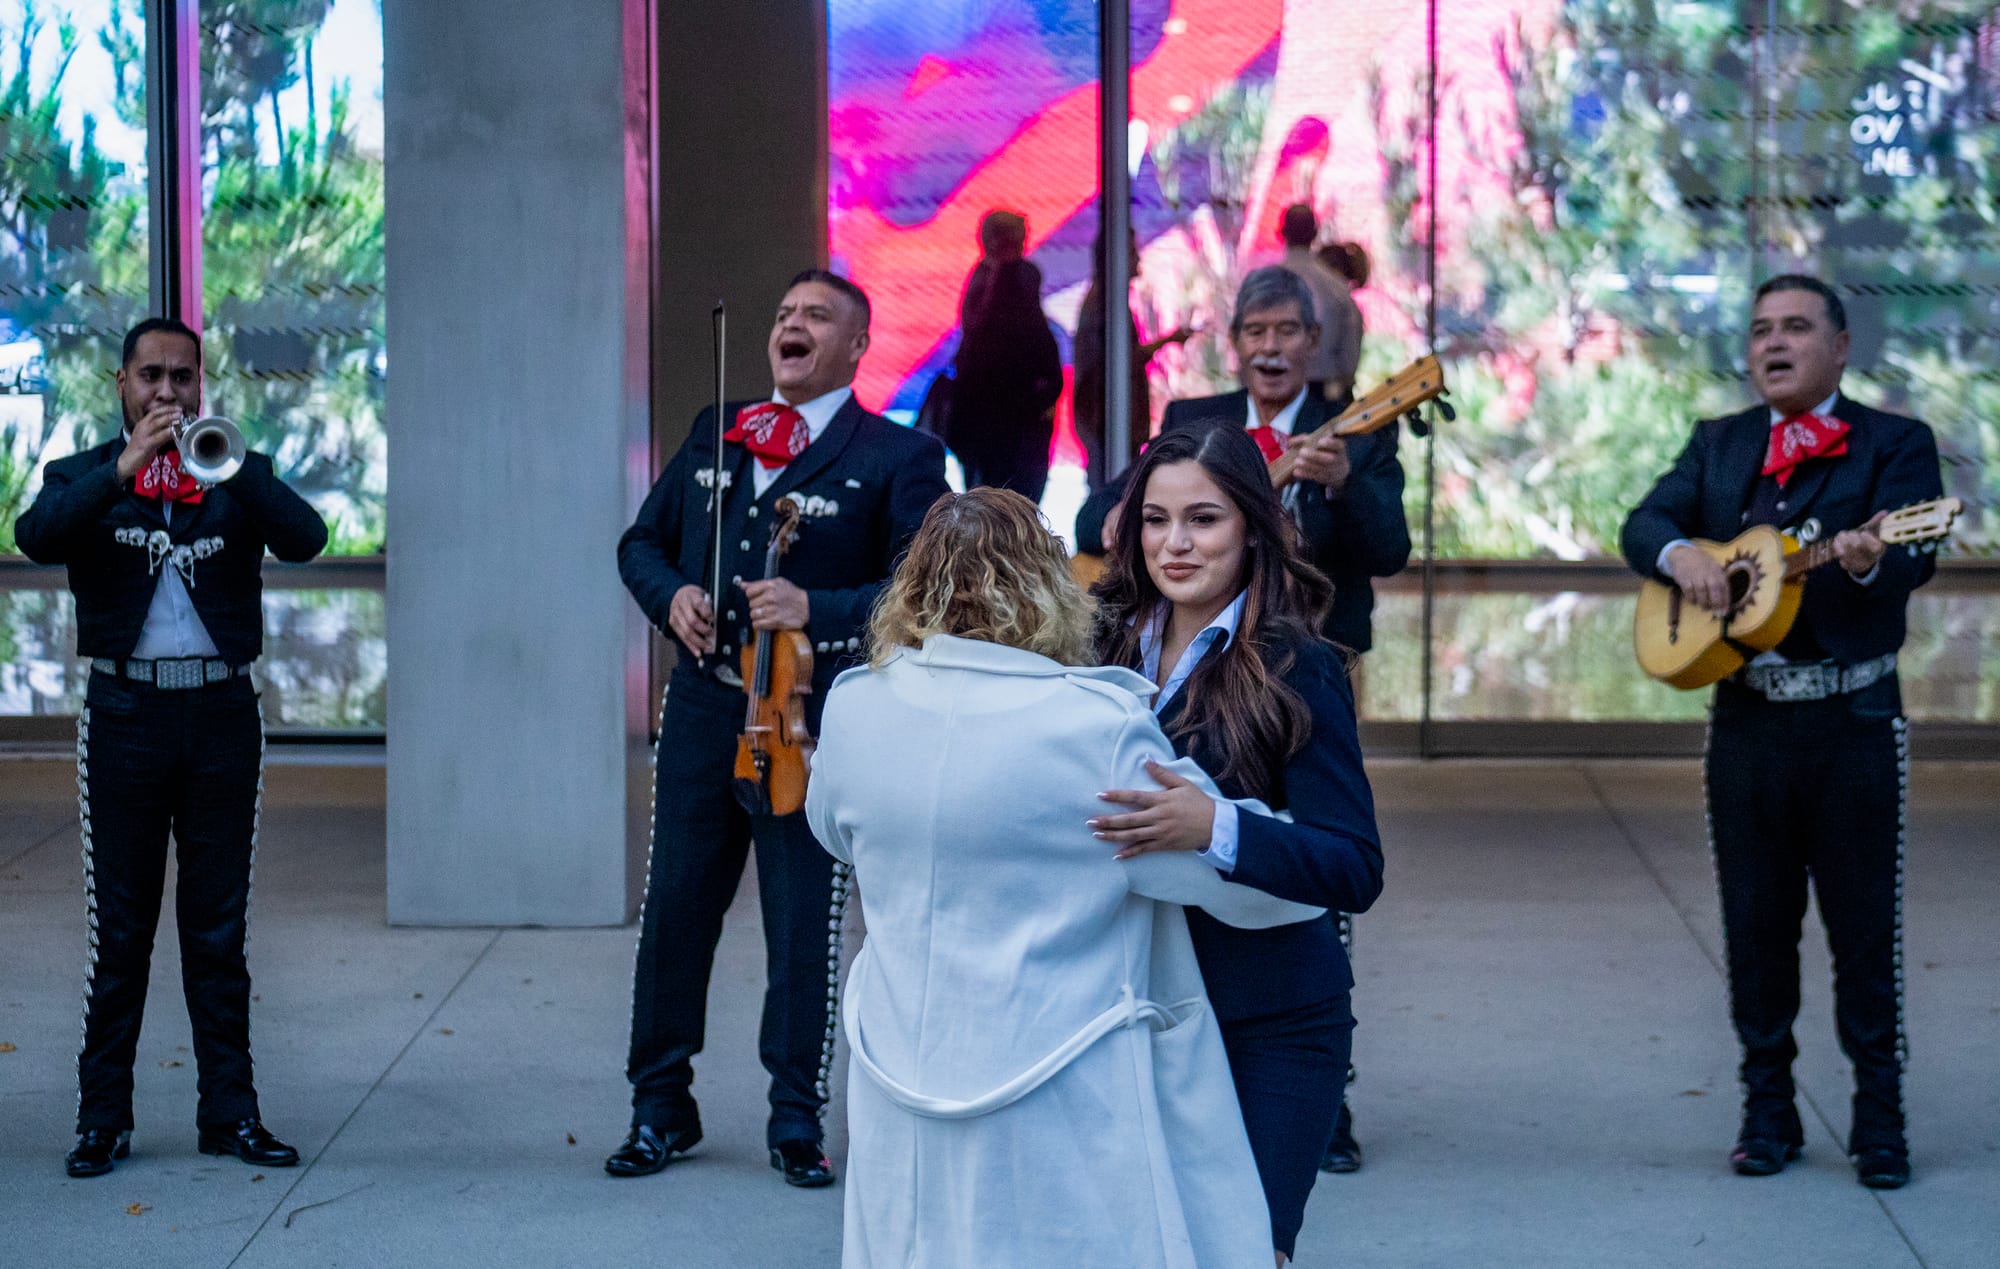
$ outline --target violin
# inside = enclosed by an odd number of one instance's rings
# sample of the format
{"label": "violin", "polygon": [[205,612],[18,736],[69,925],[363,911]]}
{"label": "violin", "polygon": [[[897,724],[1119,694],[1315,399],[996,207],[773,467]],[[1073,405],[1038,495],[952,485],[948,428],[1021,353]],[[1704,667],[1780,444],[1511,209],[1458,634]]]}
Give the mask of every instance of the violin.
{"label": "violin", "polygon": [[[743,648],[741,673],[748,699],[734,770],[734,787],[739,803],[752,815],[787,815],[804,806],[810,763],[816,745],[806,726],[803,697],[812,691],[813,651],[805,633],[798,630],[758,630],[753,645]],[[801,518],[800,505],[790,497],[779,500],[764,569],[764,580],[777,578],[779,561],[794,541]]]}

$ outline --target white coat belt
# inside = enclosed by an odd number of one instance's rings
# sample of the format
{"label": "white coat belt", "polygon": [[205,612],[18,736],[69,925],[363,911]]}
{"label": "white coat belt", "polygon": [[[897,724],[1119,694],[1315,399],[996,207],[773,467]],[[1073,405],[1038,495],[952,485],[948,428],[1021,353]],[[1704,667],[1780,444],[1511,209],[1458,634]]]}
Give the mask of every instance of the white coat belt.
{"label": "white coat belt", "polygon": [[1011,1105],[1054,1077],[1106,1034],[1145,1023],[1157,1032],[1188,1021],[1191,1008],[1197,1012],[1206,1005],[1197,997],[1168,1007],[1149,1000],[1137,1000],[1130,985],[1123,987],[1123,999],[1101,1012],[1051,1051],[1019,1073],[979,1096],[963,1100],[934,1097],[909,1088],[888,1074],[873,1057],[865,1035],[860,1006],[862,975],[853,975],[843,1011],[853,1059],[888,1098],[914,1114],[941,1119],[966,1119],[981,1116]]}

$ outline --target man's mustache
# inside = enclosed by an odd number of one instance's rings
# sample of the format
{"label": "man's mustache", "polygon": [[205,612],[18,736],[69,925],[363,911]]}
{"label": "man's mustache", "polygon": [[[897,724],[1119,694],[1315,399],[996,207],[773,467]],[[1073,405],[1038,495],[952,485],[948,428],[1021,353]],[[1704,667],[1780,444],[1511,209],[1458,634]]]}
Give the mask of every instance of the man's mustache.
{"label": "man's mustache", "polygon": [[1252,369],[1262,370],[1277,373],[1285,373],[1291,369],[1289,359],[1281,355],[1259,355],[1251,358],[1249,364]]}

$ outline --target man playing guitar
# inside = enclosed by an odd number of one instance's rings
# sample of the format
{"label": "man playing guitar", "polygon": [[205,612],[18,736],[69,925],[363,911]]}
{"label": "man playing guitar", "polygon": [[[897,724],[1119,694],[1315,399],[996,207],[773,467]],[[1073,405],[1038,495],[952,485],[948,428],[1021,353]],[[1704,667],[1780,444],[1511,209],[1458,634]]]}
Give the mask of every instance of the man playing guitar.
{"label": "man playing guitar", "polygon": [[1748,342],[1749,373],[1762,403],[1736,415],[1699,422],[1685,450],[1626,521],[1621,545],[1634,570],[1678,587],[1685,601],[1721,614],[1730,610],[1731,590],[1723,566],[1688,543],[1691,538],[1726,540],[1755,524],[1778,526],[1805,543],[1830,538],[1840,566],[1808,574],[1798,617],[1781,643],[1717,685],[1706,758],[1708,813],[1722,903],[1732,1017],[1742,1048],[1743,1120],[1730,1163],[1740,1175],[1772,1175],[1797,1156],[1804,1141],[1791,1070],[1799,995],[1798,942],[1811,876],[1836,966],[1835,1009],[1839,1043],[1854,1066],[1855,1087],[1848,1151],[1862,1185],[1899,1188],[1910,1176],[1902,1103],[1901,899],[1908,744],[1895,666],[1910,593],[1934,573],[1934,558],[1913,548],[1887,549],[1873,530],[1884,512],[1942,493],[1935,439],[1925,424],[1855,403],[1838,390],[1850,347],[1844,308],[1832,288],[1814,277],[1782,274],[1756,291]]}

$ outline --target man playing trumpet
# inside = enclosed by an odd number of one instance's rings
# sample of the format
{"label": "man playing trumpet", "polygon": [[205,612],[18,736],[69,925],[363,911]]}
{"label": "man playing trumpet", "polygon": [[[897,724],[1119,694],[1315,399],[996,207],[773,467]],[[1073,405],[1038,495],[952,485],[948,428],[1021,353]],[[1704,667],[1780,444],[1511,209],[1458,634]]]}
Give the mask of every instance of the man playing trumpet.
{"label": "man playing trumpet", "polygon": [[254,452],[205,472],[213,484],[184,469],[177,445],[183,420],[200,414],[203,369],[199,336],[177,320],[155,317],[128,332],[116,381],[125,420],[121,437],[47,466],[40,495],[15,527],[19,548],[37,563],[66,565],[76,608],[79,653],[93,666],[78,732],[78,768],[89,946],[76,1144],[66,1160],[70,1176],[102,1176],[130,1151],[134,1063],[171,834],[178,858],[176,914],[198,1077],[198,1149],[264,1167],[296,1165],[298,1153],[263,1128],[253,1081],[248,1036],[247,909],[262,781],[263,727],[249,669],[262,649],[261,567],[266,548],[287,562],[311,559],[326,546],[327,528],[311,507],[275,475],[269,456]]}

